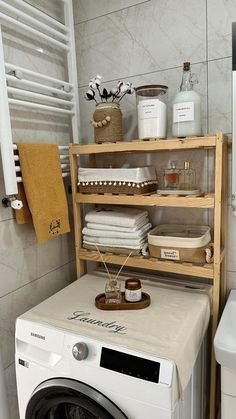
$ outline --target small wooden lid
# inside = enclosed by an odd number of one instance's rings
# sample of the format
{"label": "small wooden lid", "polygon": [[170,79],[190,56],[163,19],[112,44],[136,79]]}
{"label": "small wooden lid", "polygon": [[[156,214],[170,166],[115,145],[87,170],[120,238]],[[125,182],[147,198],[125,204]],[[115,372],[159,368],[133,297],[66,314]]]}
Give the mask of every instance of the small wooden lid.
{"label": "small wooden lid", "polygon": [[138,279],[130,278],[125,281],[125,288],[129,290],[136,290],[141,288],[141,281]]}

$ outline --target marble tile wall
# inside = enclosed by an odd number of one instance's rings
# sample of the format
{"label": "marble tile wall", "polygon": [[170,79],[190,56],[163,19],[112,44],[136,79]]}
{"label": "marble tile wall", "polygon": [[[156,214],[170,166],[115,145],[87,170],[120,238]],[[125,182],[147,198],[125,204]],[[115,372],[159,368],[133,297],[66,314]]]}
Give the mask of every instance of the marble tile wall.
{"label": "marble tile wall", "polygon": [[[235,0],[198,0],[182,0],[180,4],[174,0],[73,0],[76,42],[82,129],[82,142],[92,142],[93,133],[89,123],[94,106],[82,99],[89,79],[98,73],[103,75],[103,79],[109,87],[121,80],[132,81],[135,86],[148,83],[167,84],[169,88],[168,98],[169,122],[171,113],[170,106],[171,101],[180,84],[182,61],[191,61],[193,70],[198,76],[200,82],[196,87],[202,98],[202,117],[204,133],[220,130],[231,134],[231,22],[236,20]],[[42,246],[37,245],[32,227],[16,225],[12,211],[8,208],[0,207],[0,339],[11,410],[11,418],[17,419],[17,412],[14,367],[14,321],[17,316],[75,279],[74,251],[73,238],[71,234],[53,240]],[[38,51],[40,44],[23,35],[3,27],[5,57],[7,61],[60,78],[65,77],[64,57],[48,46],[43,44],[43,53]],[[38,141],[64,144],[70,140],[70,124],[67,119],[50,115],[41,115],[36,112],[27,112],[11,109],[11,116],[14,141]],[[192,210],[187,211],[157,210],[153,209],[150,214],[154,222],[193,220],[197,223],[209,223],[211,219],[209,212]],[[211,176],[213,160],[210,153],[203,153],[199,156],[189,155],[199,174],[199,182],[204,189],[212,190]],[[122,105],[126,140],[137,136],[136,103],[134,95],[124,99]],[[229,207],[229,226],[228,288],[236,287],[236,266],[234,258],[236,221]],[[63,21],[61,8],[57,0],[30,0],[29,2],[59,20]],[[157,157],[147,156],[147,161],[160,167],[170,160],[168,153],[161,160]],[[4,194],[2,171],[0,166],[0,192]],[[169,123],[167,135],[171,135],[171,128]],[[187,156],[180,155],[181,162]]]}
{"label": "marble tile wall", "polygon": [[[5,373],[9,403],[11,411],[11,419],[18,419],[18,413],[15,378],[14,361],[14,326],[16,317],[67,285],[76,278],[73,232],[53,239],[42,245],[37,244],[34,231],[31,225],[16,225],[15,216],[11,209],[0,206],[0,345]],[[24,34],[10,30],[3,25],[4,56],[7,62],[28,68],[59,79],[66,79],[65,62],[65,57],[55,49],[37,40],[32,40]],[[44,114],[37,111],[32,112],[16,109],[11,109],[11,120],[13,137],[13,141],[40,142],[62,144],[67,144],[71,137],[71,129],[69,120],[65,117],[59,117],[54,114]],[[61,3],[56,0],[32,0],[28,2],[62,22],[62,16]],[[5,193],[3,180],[2,167],[0,162],[0,186],[1,200]],[[38,48],[43,48],[43,52],[39,52]]]}
{"label": "marble tile wall", "polygon": [[[134,86],[146,84],[168,84],[168,135],[171,135],[171,102],[174,94],[178,91],[181,78],[181,66],[184,61],[191,61],[193,72],[197,74],[200,83],[195,87],[202,97],[202,122],[204,134],[219,131],[231,134],[231,23],[236,20],[236,11],[235,0],[183,0],[179,2],[172,0],[127,1],[119,0],[112,2],[108,0],[73,0],[74,8],[78,74],[82,130],[82,142],[93,142],[93,132],[89,122],[94,109],[93,103],[85,101],[83,97],[90,79],[96,74],[101,74],[108,88],[116,84],[118,80],[131,81]],[[190,210],[152,209],[150,214],[154,222],[191,220],[197,223],[212,223],[212,217],[210,212]],[[199,182],[202,188],[212,191],[212,177],[214,160],[212,154],[208,152],[201,155],[194,153],[189,155],[199,175]],[[137,137],[136,101],[134,95],[123,99],[122,107],[126,140]],[[229,206],[229,227],[228,288],[236,287],[236,268],[234,255],[236,246],[236,221]],[[148,156],[146,161],[159,167],[167,163],[171,157],[167,154],[159,157]],[[188,156],[181,155],[181,161]],[[136,156],[130,160],[136,162]],[[127,161],[123,158],[119,163]],[[229,175],[229,186],[231,180]]]}

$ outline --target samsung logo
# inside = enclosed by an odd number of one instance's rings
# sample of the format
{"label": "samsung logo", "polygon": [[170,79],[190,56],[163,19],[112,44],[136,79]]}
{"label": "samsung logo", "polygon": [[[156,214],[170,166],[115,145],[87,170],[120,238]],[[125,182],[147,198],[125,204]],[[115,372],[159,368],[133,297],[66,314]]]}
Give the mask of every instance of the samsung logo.
{"label": "samsung logo", "polygon": [[39,339],[45,340],[46,339],[45,336],[35,333],[31,332],[31,336]]}

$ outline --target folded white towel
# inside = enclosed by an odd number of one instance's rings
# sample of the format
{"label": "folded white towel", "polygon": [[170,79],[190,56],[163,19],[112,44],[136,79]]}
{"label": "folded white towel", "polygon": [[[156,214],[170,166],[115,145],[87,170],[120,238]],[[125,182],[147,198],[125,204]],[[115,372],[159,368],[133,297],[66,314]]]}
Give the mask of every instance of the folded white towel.
{"label": "folded white towel", "polygon": [[[99,251],[102,252],[106,252],[118,254],[124,254],[128,255],[131,251],[132,252],[132,256],[136,255],[140,255],[142,249],[138,248],[139,249],[130,248],[112,247],[99,245]],[[91,244],[85,244],[87,243],[83,242],[83,248],[96,251],[97,250],[95,245],[90,243]]]}
{"label": "folded white towel", "polygon": [[[106,248],[108,252],[110,248],[110,252],[114,253],[113,252],[113,249],[115,249],[115,253],[118,247],[113,245],[107,245],[109,244],[104,245],[99,243],[93,243],[85,241],[83,241],[83,245],[92,245],[97,247],[100,249],[101,246],[101,251],[105,248]],[[133,249],[134,250],[138,251],[137,250],[141,253],[142,250],[145,244],[145,243],[138,245],[134,246],[136,245],[129,246],[125,244],[119,245],[119,248],[128,249],[129,249],[130,253]]]}
{"label": "folded white towel", "polygon": [[135,227],[114,226],[113,225],[93,223],[88,222],[87,224],[87,228],[92,229],[100,230],[104,230],[124,232],[130,233],[138,231],[141,228],[148,223],[149,223],[149,221],[148,217],[144,216],[141,220],[140,218],[140,222],[135,225]]}
{"label": "folded white towel", "polygon": [[142,248],[146,241],[147,240],[139,239],[121,239],[117,238],[113,239],[114,238],[93,237],[85,235],[83,238],[84,242],[88,244],[93,244],[106,246],[117,247],[128,247],[137,249],[138,248]]}
{"label": "folded white towel", "polygon": [[135,232],[131,232],[113,231],[107,231],[105,225],[103,230],[92,229],[85,227],[83,228],[82,233],[85,235],[93,237],[102,237],[113,238],[140,239],[145,237],[150,229],[151,229],[152,225],[153,224],[149,223],[147,224],[146,224],[140,229]]}
{"label": "folded white towel", "polygon": [[140,209],[125,207],[109,207],[105,208],[99,208],[90,212],[86,214],[85,219],[86,222],[89,222],[101,224],[116,226],[135,227],[137,223],[140,223],[140,219],[148,215],[147,211],[140,210]]}

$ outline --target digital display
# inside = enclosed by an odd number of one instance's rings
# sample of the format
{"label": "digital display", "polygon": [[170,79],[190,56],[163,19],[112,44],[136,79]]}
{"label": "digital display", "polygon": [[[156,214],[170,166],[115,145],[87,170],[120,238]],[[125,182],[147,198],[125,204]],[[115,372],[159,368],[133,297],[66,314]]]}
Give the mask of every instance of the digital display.
{"label": "digital display", "polygon": [[103,347],[102,350],[100,362],[100,366],[107,369],[118,372],[119,373],[138,378],[139,379],[157,383],[159,382],[160,363],[150,360],[135,356],[125,353],[113,350]]}

